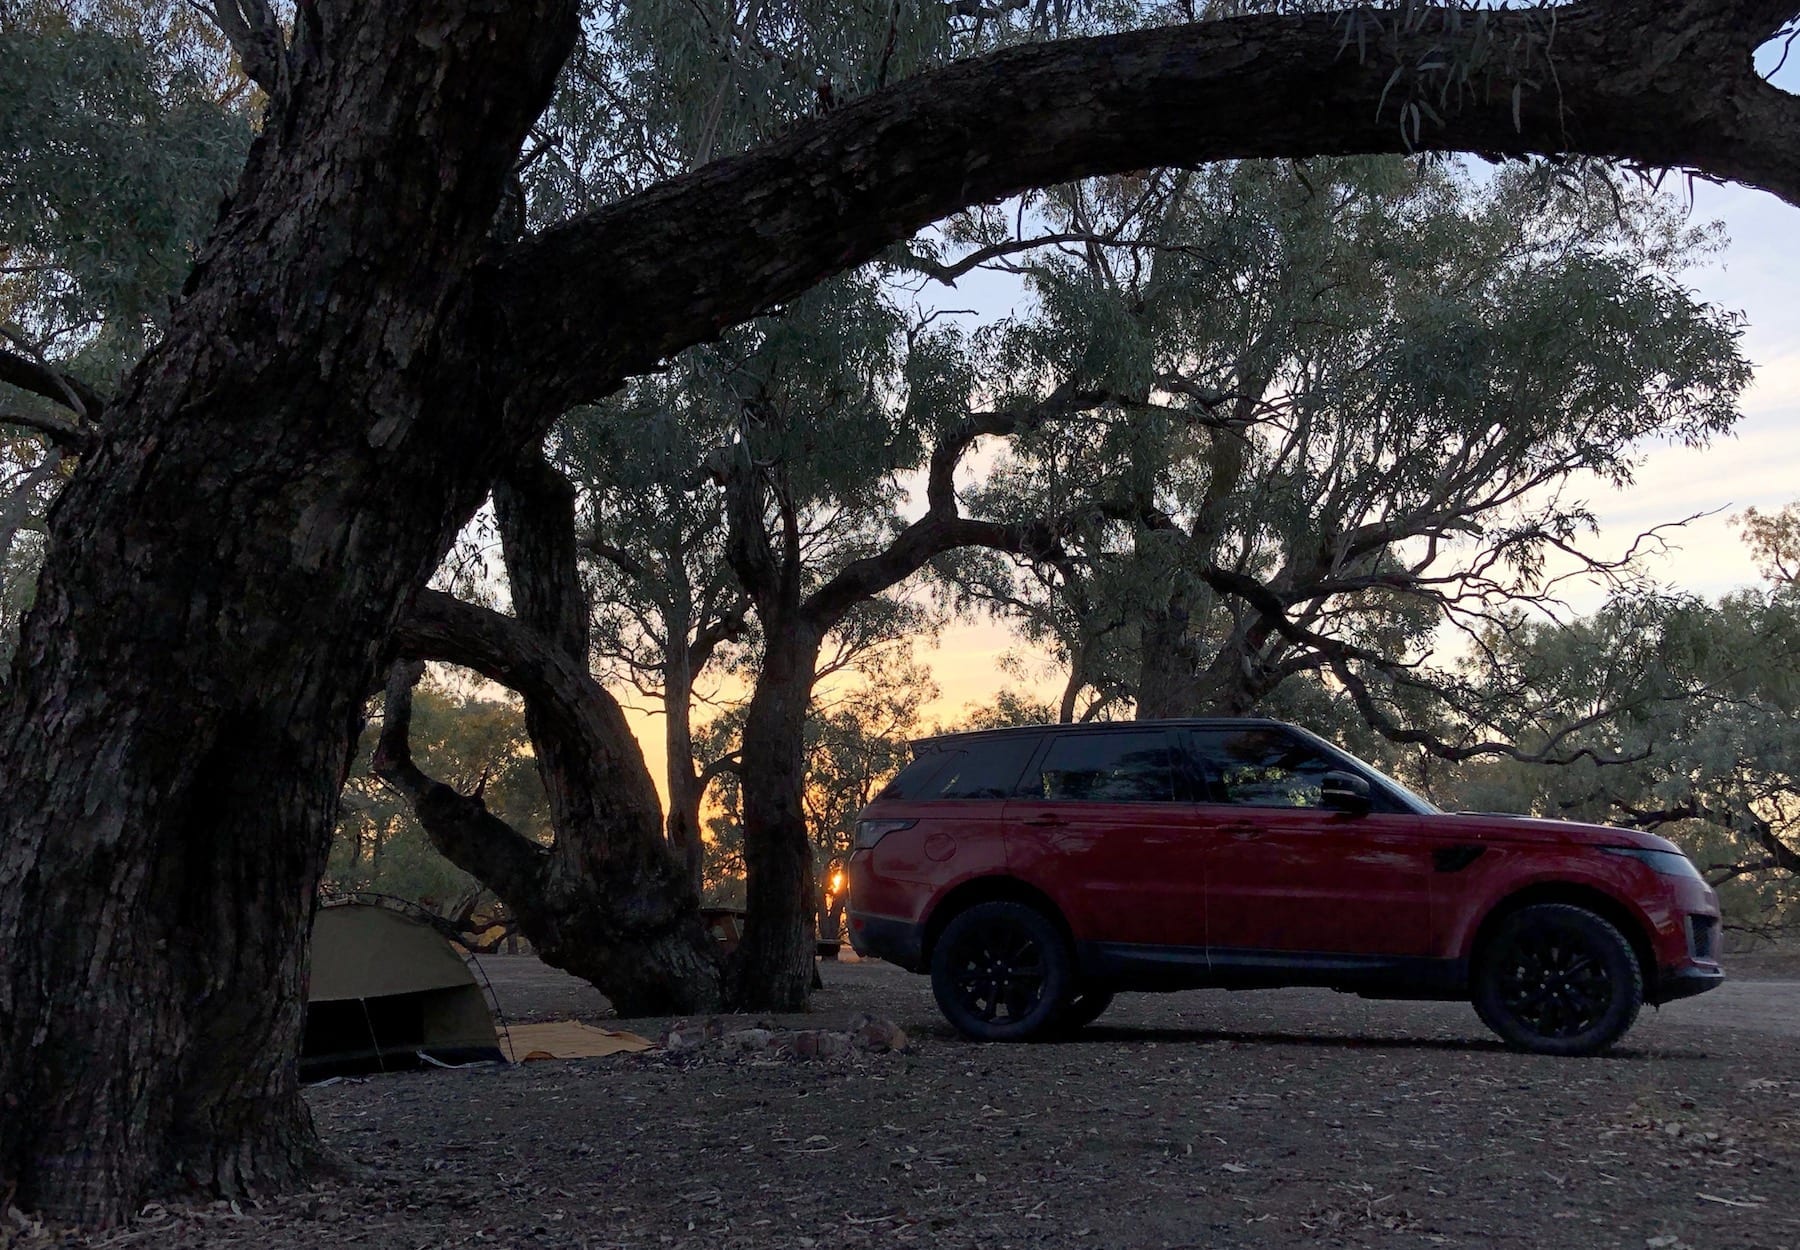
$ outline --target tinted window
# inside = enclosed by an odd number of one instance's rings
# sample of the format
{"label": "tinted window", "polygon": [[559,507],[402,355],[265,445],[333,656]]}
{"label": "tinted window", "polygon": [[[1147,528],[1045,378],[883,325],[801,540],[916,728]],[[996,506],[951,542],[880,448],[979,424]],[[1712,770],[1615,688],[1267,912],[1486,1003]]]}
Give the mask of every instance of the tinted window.
{"label": "tinted window", "polygon": [[967,742],[946,754],[951,758],[948,767],[934,776],[922,797],[946,799],[1004,799],[1012,796],[1026,764],[1036,749],[1039,739],[1037,735],[1024,735]]}
{"label": "tinted window", "polygon": [[1106,802],[1170,802],[1174,797],[1172,755],[1166,734],[1159,732],[1103,732],[1055,735],[1040,767],[1033,797],[1049,800]]}
{"label": "tinted window", "polygon": [[948,758],[947,753],[940,751],[925,751],[904,767],[876,796],[881,799],[909,800],[918,798],[925,794],[929,784],[946,763]]}
{"label": "tinted window", "polygon": [[1211,802],[1270,807],[1321,807],[1321,782],[1325,772],[1343,769],[1343,764],[1318,752],[1311,744],[1270,728],[1248,728],[1240,730],[1192,730]]}

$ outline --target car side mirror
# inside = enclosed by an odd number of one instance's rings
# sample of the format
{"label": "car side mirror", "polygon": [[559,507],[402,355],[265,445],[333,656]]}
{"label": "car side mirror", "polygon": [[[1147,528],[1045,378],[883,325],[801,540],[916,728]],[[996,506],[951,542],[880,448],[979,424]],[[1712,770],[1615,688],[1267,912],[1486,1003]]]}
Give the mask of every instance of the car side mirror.
{"label": "car side mirror", "polygon": [[1371,788],[1367,780],[1357,775],[1339,771],[1329,771],[1321,778],[1321,803],[1325,808],[1354,814],[1368,813],[1372,805]]}

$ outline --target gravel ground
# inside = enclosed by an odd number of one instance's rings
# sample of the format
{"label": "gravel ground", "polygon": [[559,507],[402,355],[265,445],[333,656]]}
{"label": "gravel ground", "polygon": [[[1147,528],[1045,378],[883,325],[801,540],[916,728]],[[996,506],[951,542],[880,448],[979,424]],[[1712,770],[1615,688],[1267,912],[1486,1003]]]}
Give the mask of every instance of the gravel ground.
{"label": "gravel ground", "polygon": [[[1745,981],[1645,1016],[1617,1053],[1597,1060],[1560,1060],[1511,1054],[1495,1044],[1465,1005],[1369,1002],[1320,990],[1128,996],[1073,1042],[983,1047],[959,1041],[935,1013],[926,981],[881,964],[826,964],[814,1014],[771,1023],[839,1028],[859,1010],[894,1019],[913,1039],[911,1052],[803,1061],[712,1046],[696,1052],[391,1075],[316,1087],[308,1094],[324,1137],[361,1175],[303,1195],[206,1208],[154,1207],[130,1229],[68,1245],[185,1247],[448,1246],[773,1248],[880,1246],[983,1247],[1587,1246],[1659,1250],[1800,1245],[1800,982]],[[586,1018],[656,1036],[666,1021],[614,1021],[597,993],[526,958],[482,960],[511,1019]]]}

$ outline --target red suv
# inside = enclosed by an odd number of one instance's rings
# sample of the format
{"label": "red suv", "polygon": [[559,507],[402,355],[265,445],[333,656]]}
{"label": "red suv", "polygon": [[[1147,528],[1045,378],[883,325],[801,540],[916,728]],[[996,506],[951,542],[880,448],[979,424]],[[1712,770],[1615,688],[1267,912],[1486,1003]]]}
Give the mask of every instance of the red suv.
{"label": "red suv", "polygon": [[1484,1021],[1513,1047],[1574,1056],[1603,1050],[1627,1031],[1643,1002],[1658,1004],[1718,986],[1718,900],[1692,864],[1666,839],[1610,827],[1497,815],[1445,813],[1315,735],[1275,721],[1230,719],[1033,727],[943,736],[915,743],[915,757],[860,815],[850,870],[849,932],[855,950],[931,975],[936,999],[951,1024],[974,1039],[1017,1039],[1092,1022],[1119,991],[1166,991],[1205,987],[1324,986],[1376,998],[1471,1000]]}

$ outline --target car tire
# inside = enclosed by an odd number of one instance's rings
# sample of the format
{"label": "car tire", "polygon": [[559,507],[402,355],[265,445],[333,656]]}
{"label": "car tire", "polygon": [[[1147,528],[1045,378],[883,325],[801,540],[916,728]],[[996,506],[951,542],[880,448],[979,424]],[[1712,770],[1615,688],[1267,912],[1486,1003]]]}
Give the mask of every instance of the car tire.
{"label": "car tire", "polygon": [[1106,988],[1083,987],[1077,990],[1064,1007],[1058,1018],[1057,1027],[1064,1032],[1075,1032],[1096,1021],[1110,1006],[1114,998],[1114,991]]}
{"label": "car tire", "polygon": [[1481,945],[1473,975],[1472,1002],[1483,1021],[1512,1048],[1542,1054],[1576,1057],[1598,1053],[1616,1042],[1633,1024],[1643,1000],[1643,976],[1636,953],[1616,925],[1586,908],[1565,904],[1540,904],[1525,907],[1505,917]]}
{"label": "car tire", "polygon": [[1022,1041],[1055,1026],[1073,981],[1071,953],[1059,927],[1038,909],[1019,902],[994,901],[974,905],[952,917],[933,946],[931,972],[934,995],[945,1018],[963,1035],[982,1041]]}

